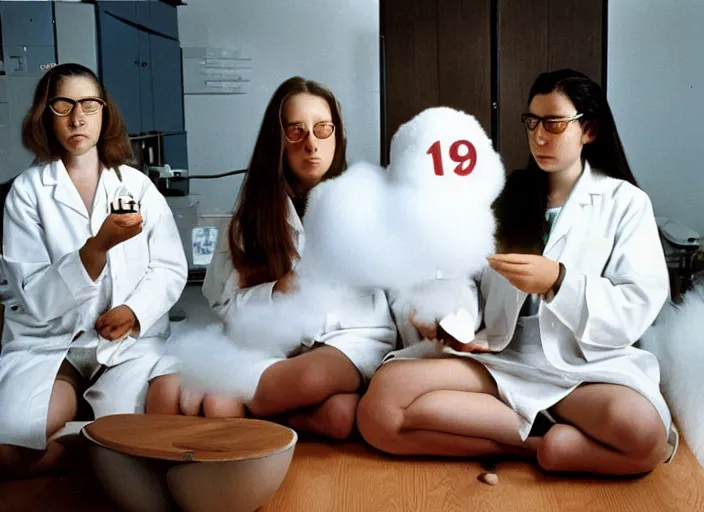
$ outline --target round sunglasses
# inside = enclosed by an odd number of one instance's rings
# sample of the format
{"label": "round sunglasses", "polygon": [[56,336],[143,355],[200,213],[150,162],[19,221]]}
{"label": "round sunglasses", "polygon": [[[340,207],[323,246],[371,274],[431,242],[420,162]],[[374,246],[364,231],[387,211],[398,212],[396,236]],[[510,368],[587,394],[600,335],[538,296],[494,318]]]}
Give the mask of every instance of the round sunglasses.
{"label": "round sunglasses", "polygon": [[101,111],[105,105],[105,101],[103,99],[95,97],[89,97],[76,100],[70,98],[60,97],[55,97],[48,102],[48,106],[53,113],[58,116],[63,117],[69,116],[73,111],[78,103],[80,104],[82,112],[87,115],[94,115]]}
{"label": "round sunglasses", "polygon": [[322,140],[328,139],[335,131],[335,125],[331,122],[323,121],[317,123],[309,130],[301,123],[295,123],[287,124],[283,129],[284,136],[287,141],[291,143],[299,143],[308,137],[311,132],[317,139]]}
{"label": "round sunglasses", "polygon": [[521,121],[525,126],[528,131],[535,131],[540,123],[545,131],[546,132],[552,134],[561,134],[566,130],[570,122],[580,119],[583,115],[582,113],[578,113],[570,117],[557,118],[543,117],[528,113],[521,114]]}

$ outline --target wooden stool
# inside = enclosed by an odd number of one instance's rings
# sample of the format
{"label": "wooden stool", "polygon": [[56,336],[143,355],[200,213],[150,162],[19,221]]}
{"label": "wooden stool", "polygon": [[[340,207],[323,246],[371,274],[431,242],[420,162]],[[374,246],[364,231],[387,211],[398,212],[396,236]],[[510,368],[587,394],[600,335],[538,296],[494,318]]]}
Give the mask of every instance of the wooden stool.
{"label": "wooden stool", "polygon": [[91,443],[92,458],[97,475],[113,499],[127,511],[166,511],[176,509],[177,505],[188,512],[203,510],[217,512],[221,510],[254,511],[268,500],[281,484],[288,470],[297,439],[296,432],[286,427],[262,420],[248,419],[208,419],[197,417],[158,415],[129,414],[103,417],[86,426],[83,433]]}

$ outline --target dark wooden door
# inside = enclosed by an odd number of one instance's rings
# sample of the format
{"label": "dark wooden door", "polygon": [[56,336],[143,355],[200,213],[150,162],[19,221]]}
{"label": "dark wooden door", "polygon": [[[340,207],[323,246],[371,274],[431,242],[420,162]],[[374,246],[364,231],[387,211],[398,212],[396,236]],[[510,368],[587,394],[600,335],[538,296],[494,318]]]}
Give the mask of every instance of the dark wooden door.
{"label": "dark wooden door", "polygon": [[602,85],[604,80],[603,71],[605,66],[604,9],[606,0],[530,0],[498,0],[498,99],[499,117],[498,144],[507,172],[524,167],[530,156],[525,131],[520,122],[520,114],[526,110],[530,87],[540,72],[569,68],[583,72]]}
{"label": "dark wooden door", "polygon": [[382,164],[388,163],[388,151],[391,139],[398,127],[425,109],[434,106],[450,106],[475,115],[490,134],[492,100],[491,89],[491,0],[386,0],[381,2],[380,16],[382,45]]}
{"label": "dark wooden door", "polygon": [[389,0],[381,2],[380,21],[380,33],[382,40],[382,81],[384,81],[381,97],[382,105],[382,165],[388,164],[388,151],[391,138],[399,126],[424,109],[439,104],[438,63],[437,7],[435,0]]}
{"label": "dark wooden door", "polygon": [[525,130],[520,121],[520,114],[526,110],[526,100],[531,86],[538,74],[547,70],[549,65],[548,0],[532,0],[528,2],[521,0],[498,0],[498,78],[498,106],[499,110],[498,147],[507,172],[526,166],[529,154]]}
{"label": "dark wooden door", "polygon": [[605,82],[605,0],[381,0],[380,25],[382,55],[381,92],[382,106],[381,145],[382,163],[387,164],[390,140],[398,127],[426,108],[441,105],[451,106],[475,115],[493,138],[509,172],[526,164],[529,155],[525,131],[519,119],[526,106],[530,86],[540,72],[568,67],[582,71],[601,84]]}

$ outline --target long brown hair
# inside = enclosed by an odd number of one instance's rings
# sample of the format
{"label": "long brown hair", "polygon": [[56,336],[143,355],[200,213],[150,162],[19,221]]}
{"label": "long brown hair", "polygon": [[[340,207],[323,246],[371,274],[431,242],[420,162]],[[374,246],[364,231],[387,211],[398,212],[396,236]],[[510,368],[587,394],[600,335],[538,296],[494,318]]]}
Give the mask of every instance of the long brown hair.
{"label": "long brown hair", "polygon": [[[531,88],[528,99],[528,105],[536,95],[548,94],[555,91],[565,94],[583,116],[579,121],[583,128],[593,130],[597,136],[593,141],[585,145],[582,151],[582,159],[588,161],[594,172],[626,181],[638,187],[627,160],[606,95],[600,86],[582,73],[569,69],[540,73]],[[542,254],[545,244],[543,238],[546,228],[545,214],[548,203],[549,184],[548,173],[541,170],[531,154],[527,167],[511,173],[501,194],[493,206],[498,224],[496,237],[500,252],[522,252]]]}
{"label": "long brown hair", "polygon": [[56,138],[53,128],[52,113],[47,104],[55,95],[57,87],[61,80],[76,77],[87,78],[93,81],[98,89],[100,96],[105,102],[102,112],[103,119],[101,132],[97,145],[99,159],[108,168],[116,168],[131,161],[133,156],[123,119],[116,105],[94,73],[87,67],[72,62],[52,67],[40,80],[35,91],[33,104],[25,116],[22,126],[22,143],[34,156],[34,164],[44,164],[64,157],[65,150]]}
{"label": "long brown hair", "polygon": [[[332,92],[319,83],[298,77],[292,77],[281,84],[272,97],[265,111],[260,130],[242,187],[236,210],[229,227],[229,246],[233,265],[240,275],[240,286],[247,287],[280,279],[291,270],[293,258],[298,257],[293,232],[287,217],[287,204],[291,189],[287,179],[291,179],[292,173],[284,154],[285,148],[282,130],[282,115],[284,103],[291,96],[302,93],[308,93],[325,99],[330,109],[335,127],[335,152],[331,166],[323,179],[335,178],[346,169],[346,141],[340,106]],[[304,209],[305,197],[293,198],[299,210]]]}

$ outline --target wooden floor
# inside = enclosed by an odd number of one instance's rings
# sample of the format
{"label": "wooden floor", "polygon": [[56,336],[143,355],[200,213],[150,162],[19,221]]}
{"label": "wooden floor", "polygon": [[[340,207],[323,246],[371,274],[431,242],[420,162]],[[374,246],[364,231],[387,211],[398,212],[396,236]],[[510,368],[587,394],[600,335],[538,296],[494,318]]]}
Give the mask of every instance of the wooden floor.
{"label": "wooden floor", "polygon": [[[358,443],[333,444],[305,441],[297,445],[294,460],[284,483],[272,499],[260,512],[369,512],[457,511],[500,512],[541,512],[567,511],[590,512],[704,512],[704,471],[686,446],[682,445],[674,462],[638,479],[587,478],[546,475],[528,463],[508,461],[498,464],[499,485],[492,487],[478,481],[477,477],[483,470],[476,461],[416,460],[393,459],[379,454]],[[109,503],[88,473],[73,473],[68,475],[13,482],[0,482],[0,512],[65,512],[94,511],[117,512]]]}

